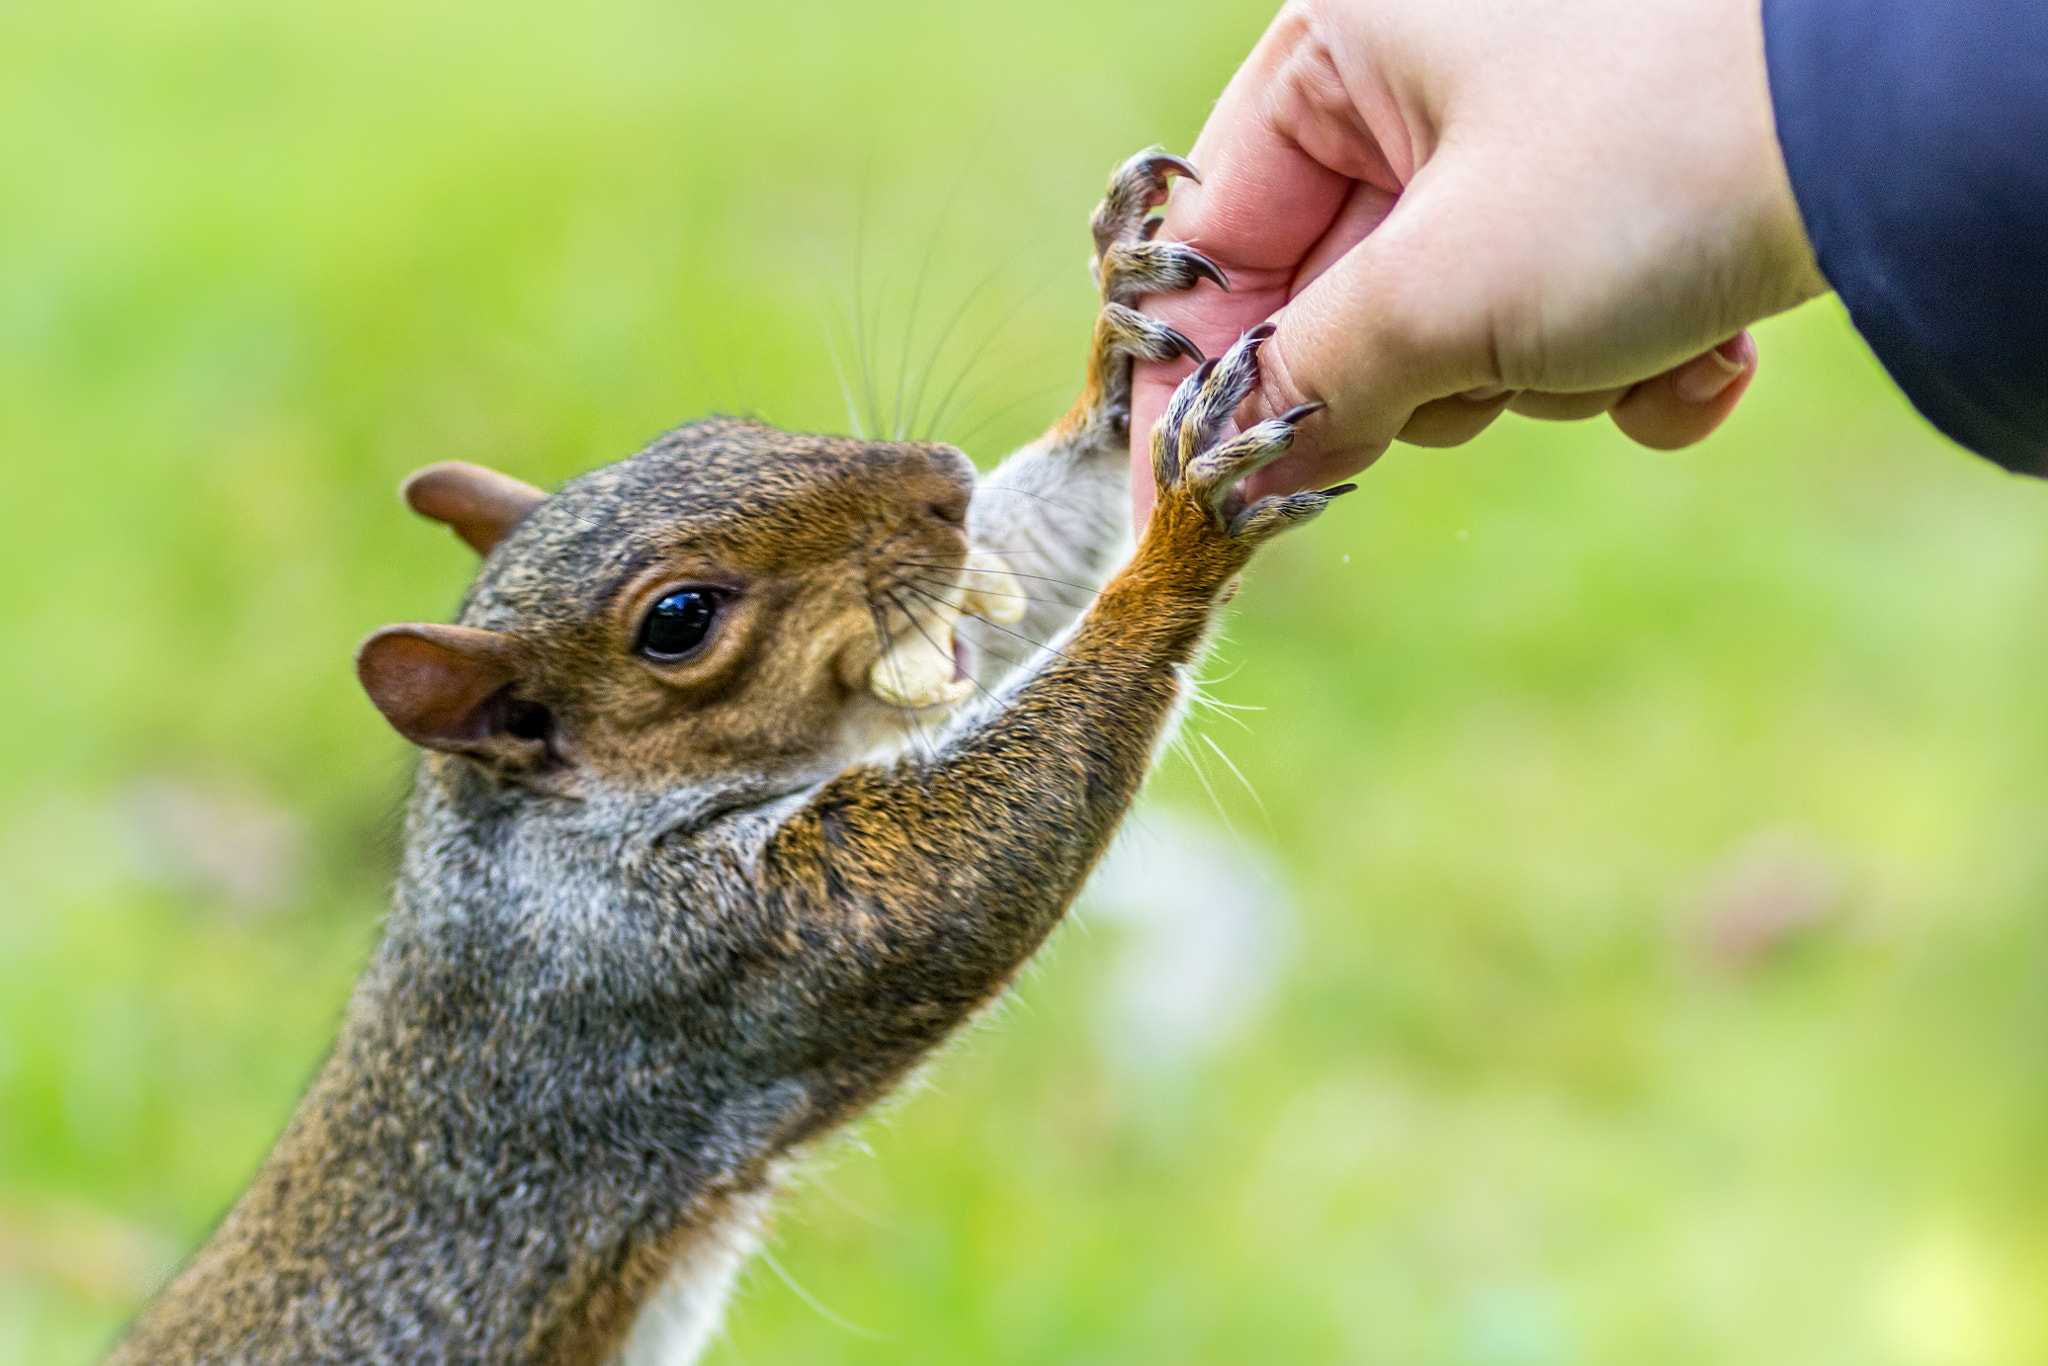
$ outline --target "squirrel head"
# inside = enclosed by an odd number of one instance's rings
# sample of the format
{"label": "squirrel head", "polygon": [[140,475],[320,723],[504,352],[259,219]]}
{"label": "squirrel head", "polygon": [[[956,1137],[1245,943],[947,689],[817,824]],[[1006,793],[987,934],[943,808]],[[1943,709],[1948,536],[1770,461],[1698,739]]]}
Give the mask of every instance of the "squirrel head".
{"label": "squirrel head", "polygon": [[392,726],[415,743],[471,761],[499,780],[568,796],[593,787],[664,790],[709,774],[803,772],[838,763],[935,718],[973,688],[952,627],[962,613],[1006,617],[1017,585],[1001,569],[971,569],[966,522],[974,475],[966,456],[944,443],[886,443],[792,434],[750,421],[712,419],[670,433],[630,459],[575,479],[553,495],[475,465],[440,464],[414,474],[401,491],[414,510],[445,523],[486,558],[455,625],[404,624],[374,632],[357,652],[358,677]]}

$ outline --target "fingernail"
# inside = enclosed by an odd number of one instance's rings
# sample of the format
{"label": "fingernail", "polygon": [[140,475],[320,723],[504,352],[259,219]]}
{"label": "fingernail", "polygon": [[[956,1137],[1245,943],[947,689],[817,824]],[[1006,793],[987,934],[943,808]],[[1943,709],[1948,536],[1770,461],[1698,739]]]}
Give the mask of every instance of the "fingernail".
{"label": "fingernail", "polygon": [[1694,404],[1706,404],[1719,397],[1750,367],[1750,344],[1745,336],[1739,336],[1721,344],[1682,366],[1673,377],[1673,391],[1681,401]]}

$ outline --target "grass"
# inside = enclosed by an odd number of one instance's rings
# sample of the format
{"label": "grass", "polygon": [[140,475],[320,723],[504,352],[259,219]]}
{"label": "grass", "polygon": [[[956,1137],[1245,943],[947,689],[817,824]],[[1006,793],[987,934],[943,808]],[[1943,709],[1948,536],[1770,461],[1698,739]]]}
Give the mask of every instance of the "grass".
{"label": "grass", "polygon": [[[1677,456],[1637,452],[1604,428],[1505,422],[1466,450],[1394,452],[1344,506],[1255,568],[1213,672],[1249,730],[1212,717],[1154,785],[1153,806],[1272,869],[1293,952],[1249,1021],[1169,1076],[1130,1071],[1100,1022],[1139,931],[1106,913],[1063,931],[1013,1003],[943,1056],[924,1087],[819,1161],[747,1282],[713,1362],[1684,1363],[2007,1366],[2048,1361],[2048,1168],[2048,708],[2048,493],[1948,449],[1910,414],[1830,304],[1766,327],[1764,374],[1726,432]],[[111,0],[0,13],[0,715],[10,720],[0,774],[0,1362],[85,1363],[239,1189],[318,1059],[380,917],[409,756],[353,688],[349,649],[384,621],[446,618],[470,569],[466,550],[396,507],[397,478],[433,459],[478,459],[544,484],[628,453],[653,432],[716,409],[845,430],[835,351],[864,416],[887,418],[937,350],[924,408],[967,370],[941,434],[990,459],[1065,405],[1090,313],[1083,221],[1114,161],[1151,141],[1183,147],[1264,16],[1217,3],[1100,6],[527,4]]]}

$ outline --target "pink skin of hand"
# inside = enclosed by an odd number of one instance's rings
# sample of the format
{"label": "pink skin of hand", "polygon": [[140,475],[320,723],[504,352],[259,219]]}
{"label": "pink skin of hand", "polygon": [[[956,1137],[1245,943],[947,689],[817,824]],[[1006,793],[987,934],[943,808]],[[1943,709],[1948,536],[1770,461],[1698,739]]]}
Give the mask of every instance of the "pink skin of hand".
{"label": "pink skin of hand", "polygon": [[[1504,411],[1563,421],[1606,414],[1635,442],[1665,450],[1703,440],[1731,414],[1756,373],[1757,351],[1746,324],[1821,292],[1771,128],[1754,0],[1570,0],[1542,11],[1547,29],[1514,33],[1517,12],[1479,0],[1295,0],[1280,14],[1223,95],[1191,154],[1203,182],[1177,182],[1159,235],[1200,249],[1227,273],[1232,286],[1150,298],[1141,306],[1215,355],[1253,324],[1275,321],[1260,386],[1240,414],[1246,423],[1313,399],[1330,407],[1304,423],[1295,448],[1246,486],[1251,496],[1329,485],[1371,464],[1394,438],[1431,447],[1468,441]],[[1139,363],[1132,420],[1134,471],[1149,468],[1148,433],[1192,361]],[[1139,519],[1149,511],[1150,479],[1132,481]]]}

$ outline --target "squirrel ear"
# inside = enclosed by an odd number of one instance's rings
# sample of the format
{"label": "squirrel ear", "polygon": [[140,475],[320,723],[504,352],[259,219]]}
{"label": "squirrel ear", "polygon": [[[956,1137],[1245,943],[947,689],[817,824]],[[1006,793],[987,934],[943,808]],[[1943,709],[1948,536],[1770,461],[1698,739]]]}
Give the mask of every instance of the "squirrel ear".
{"label": "squirrel ear", "polygon": [[465,462],[445,462],[420,469],[401,484],[400,495],[415,513],[447,524],[479,554],[486,554],[549,496],[544,491],[497,471]]}
{"label": "squirrel ear", "polygon": [[356,655],[357,674],[371,700],[399,733],[420,746],[530,767],[548,755],[549,715],[545,708],[512,695],[518,676],[513,638],[496,632],[454,625],[404,624],[382,628],[363,642]]}

